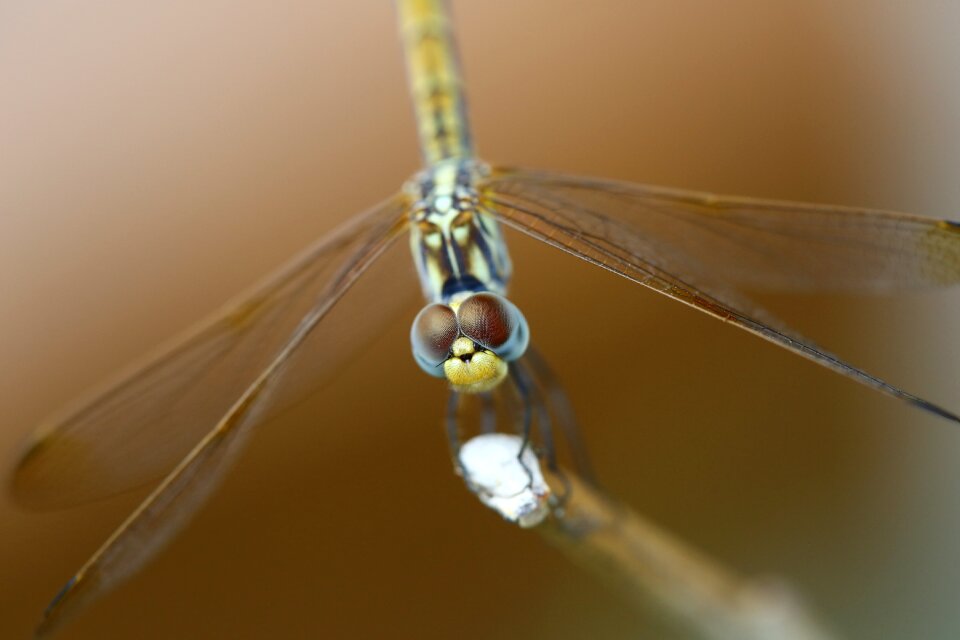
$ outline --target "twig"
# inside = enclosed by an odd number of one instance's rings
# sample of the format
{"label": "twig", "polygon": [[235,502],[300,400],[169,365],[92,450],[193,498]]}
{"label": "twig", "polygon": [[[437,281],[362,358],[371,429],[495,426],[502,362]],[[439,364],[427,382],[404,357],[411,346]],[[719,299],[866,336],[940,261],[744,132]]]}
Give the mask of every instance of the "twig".
{"label": "twig", "polygon": [[[631,600],[655,609],[706,640],[829,640],[834,637],[822,628],[785,586],[771,581],[744,580],[648,522],[627,507],[611,499],[569,471],[544,478],[537,457],[528,447],[518,459],[522,438],[502,433],[489,433],[472,438],[460,450],[458,469],[463,473],[468,487],[482,502],[522,528],[535,528],[573,561],[600,574]],[[564,486],[564,497],[558,498],[550,488]]]}
{"label": "twig", "polygon": [[574,562],[599,574],[612,583],[628,598],[647,606],[651,604],[701,637],[712,640],[835,640],[805,609],[788,588],[777,582],[742,579],[642,518],[627,507],[604,495],[569,472],[564,473],[569,489],[568,498],[537,530]]}

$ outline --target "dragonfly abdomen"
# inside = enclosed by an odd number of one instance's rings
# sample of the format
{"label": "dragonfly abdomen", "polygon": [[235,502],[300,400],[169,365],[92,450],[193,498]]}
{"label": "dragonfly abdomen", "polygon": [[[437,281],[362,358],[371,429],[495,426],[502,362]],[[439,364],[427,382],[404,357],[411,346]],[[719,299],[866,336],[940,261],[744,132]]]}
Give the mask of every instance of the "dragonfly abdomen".
{"label": "dragonfly abdomen", "polygon": [[473,152],[462,81],[451,26],[440,0],[400,0],[398,4],[410,89],[415,111],[422,154],[426,167],[445,160],[470,158]]}

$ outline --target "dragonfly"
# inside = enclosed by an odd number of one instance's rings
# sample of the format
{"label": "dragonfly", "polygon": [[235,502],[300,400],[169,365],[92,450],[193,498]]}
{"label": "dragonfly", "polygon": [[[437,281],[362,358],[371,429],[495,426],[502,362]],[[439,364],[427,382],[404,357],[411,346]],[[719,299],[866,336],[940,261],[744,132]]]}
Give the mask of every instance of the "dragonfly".
{"label": "dragonfly", "polygon": [[[485,402],[507,388],[510,412],[527,448],[532,425],[538,424],[542,445],[552,421],[573,432],[572,409],[542,356],[531,345],[531,330],[520,308],[506,297],[513,266],[502,233],[508,227],[771,342],[878,391],[957,424],[958,414],[895,386],[831,354],[789,328],[748,299],[748,291],[884,293],[944,287],[960,283],[960,222],[886,211],[751,199],[486,164],[475,155],[451,18],[443,0],[397,0],[399,24],[424,167],[393,196],[350,220],[206,322],[35,430],[10,480],[13,494],[22,504],[38,508],[64,507],[154,482],[157,486],[69,581],[45,612],[37,634],[44,637],[142,567],[207,500],[253,428],[264,422],[297,384],[298,357],[309,344],[331,352],[337,341],[328,319],[347,294],[398,240],[407,235],[426,305],[412,321],[410,346],[415,363],[428,375],[444,381],[451,392],[445,419],[455,460],[464,398],[480,398],[482,430],[494,429],[501,414]],[[315,371],[315,384],[338,374],[335,366]]]}

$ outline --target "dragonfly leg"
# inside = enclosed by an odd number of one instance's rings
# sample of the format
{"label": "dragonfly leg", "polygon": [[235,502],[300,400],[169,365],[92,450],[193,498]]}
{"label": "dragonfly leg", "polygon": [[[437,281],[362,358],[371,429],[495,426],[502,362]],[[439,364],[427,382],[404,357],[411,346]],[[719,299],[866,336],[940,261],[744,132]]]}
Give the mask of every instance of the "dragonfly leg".
{"label": "dragonfly leg", "polygon": [[561,484],[564,490],[559,493],[554,490],[552,499],[554,508],[562,509],[571,492],[571,482],[567,476],[558,464],[553,432],[553,426],[549,408],[545,403],[538,384],[535,382],[530,385],[533,391],[537,413],[538,427],[542,443],[544,454],[548,468]]}
{"label": "dragonfly leg", "polygon": [[[548,467],[552,471],[557,471],[557,461],[550,412],[540,391],[538,382],[522,361],[517,361],[515,368],[515,374],[518,384],[523,386],[527,390],[525,395],[521,390],[521,398],[527,406],[531,406],[536,412],[537,425],[540,436],[543,451]],[[524,446],[529,443],[529,433],[525,433]]]}
{"label": "dragonfly leg", "polygon": [[516,458],[527,474],[528,480],[527,490],[533,486],[534,480],[532,472],[523,460],[523,456],[530,444],[532,427],[533,411],[532,403],[534,398],[531,386],[525,376],[525,372],[518,362],[513,362],[510,366],[512,371],[511,379],[519,397],[522,408],[522,442]]}
{"label": "dragonfly leg", "polygon": [[[555,506],[561,508],[568,498],[571,490],[571,482],[564,472],[560,468],[557,461],[556,449],[553,434],[553,422],[550,409],[546,401],[550,399],[552,389],[548,385],[547,390],[548,394],[545,398],[542,391],[544,381],[540,380],[536,370],[536,363],[533,370],[529,370],[524,364],[518,363],[516,375],[523,377],[524,382],[531,391],[530,396],[534,402],[537,413],[538,429],[541,439],[548,469],[558,478],[563,487],[563,493],[554,492]],[[560,411],[559,416],[561,424],[566,420],[572,418],[571,411],[564,414]],[[555,378],[550,378],[551,382],[556,383]],[[564,425],[565,433],[569,425]],[[563,392],[559,387],[555,391]],[[557,406],[552,408],[557,411]],[[574,421],[573,427],[577,428]]]}
{"label": "dragonfly leg", "polygon": [[524,359],[529,363],[533,373],[546,397],[546,402],[551,406],[564,438],[571,449],[574,464],[580,477],[597,486],[595,477],[573,408],[561,384],[542,355],[531,345]]}
{"label": "dragonfly leg", "polygon": [[497,424],[497,417],[495,405],[492,395],[489,393],[480,393],[481,411],[481,432],[485,434],[495,433]]}
{"label": "dragonfly leg", "polygon": [[445,420],[448,442],[451,458],[456,470],[461,476],[466,477],[463,465],[460,456],[460,427],[458,417],[460,395],[455,391],[451,391],[448,400]]}

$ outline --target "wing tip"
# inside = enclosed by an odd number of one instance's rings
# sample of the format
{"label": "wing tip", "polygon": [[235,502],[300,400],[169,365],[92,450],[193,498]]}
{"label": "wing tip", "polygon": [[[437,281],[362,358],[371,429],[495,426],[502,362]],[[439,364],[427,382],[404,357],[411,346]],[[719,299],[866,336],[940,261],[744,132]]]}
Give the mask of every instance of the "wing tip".
{"label": "wing tip", "polygon": [[[31,434],[23,444],[7,479],[7,494],[15,505],[25,510],[42,512],[66,507],[76,503],[64,502],[57,498],[58,492],[52,491],[50,472],[58,463],[49,457],[51,450],[56,450],[58,445],[63,443],[55,429],[48,428],[48,424],[43,424]],[[54,453],[53,458],[59,457]]]}
{"label": "wing tip", "polygon": [[68,595],[73,592],[80,579],[79,573],[71,577],[65,585],[60,589],[47,606],[43,613],[42,617],[34,632],[34,636],[35,640],[40,640],[51,637],[59,628],[64,621],[64,617],[59,612]]}
{"label": "wing tip", "polygon": [[956,424],[960,424],[960,416],[941,407],[933,403],[917,398],[912,398],[908,400],[912,406],[933,414]]}
{"label": "wing tip", "polygon": [[8,481],[8,494],[19,507],[31,508],[31,501],[26,486],[29,482],[29,477],[34,464],[48,448],[51,442],[51,438],[44,434],[41,430],[37,430],[29,436],[28,440],[23,444],[21,451],[16,457],[16,461]]}

